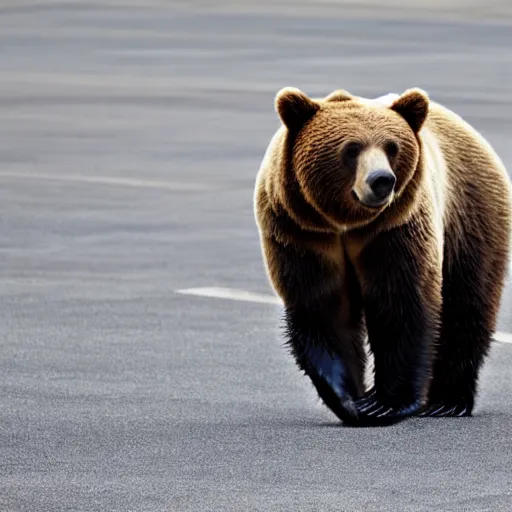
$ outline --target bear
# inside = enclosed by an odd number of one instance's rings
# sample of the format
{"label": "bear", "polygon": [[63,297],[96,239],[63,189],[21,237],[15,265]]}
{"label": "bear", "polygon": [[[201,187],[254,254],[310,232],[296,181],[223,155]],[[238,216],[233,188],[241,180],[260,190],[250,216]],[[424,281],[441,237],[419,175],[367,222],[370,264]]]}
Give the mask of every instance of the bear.
{"label": "bear", "polygon": [[[361,426],[391,425],[411,417],[457,417],[473,415],[479,373],[490,348],[510,261],[512,187],[505,166],[487,140],[459,115],[433,100],[420,87],[370,100],[339,88],[324,98],[312,98],[297,88],[285,87],[275,96],[275,108],[281,123],[267,147],[257,175],[254,191],[254,211],[265,268],[271,286],[284,304],[283,322],[286,342],[299,368],[309,377],[321,401],[346,425]],[[374,360],[373,383],[365,386],[368,349]]]}

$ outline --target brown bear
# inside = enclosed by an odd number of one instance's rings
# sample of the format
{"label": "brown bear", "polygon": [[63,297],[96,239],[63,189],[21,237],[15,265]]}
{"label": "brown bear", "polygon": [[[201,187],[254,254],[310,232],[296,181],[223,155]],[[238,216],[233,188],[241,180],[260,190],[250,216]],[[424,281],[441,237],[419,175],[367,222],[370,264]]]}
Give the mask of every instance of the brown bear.
{"label": "brown bear", "polygon": [[[488,142],[459,116],[433,101],[420,88],[370,101],[339,89],[323,99],[312,99],[298,89],[284,88],[277,95],[275,105],[282,124],[270,142],[257,177],[254,202],[263,255],[271,284],[284,303],[287,340],[299,367],[308,375],[324,403],[344,422],[355,425],[391,424],[411,416],[467,416],[472,415],[479,371],[491,343],[509,263],[512,209],[510,181],[504,166]],[[374,385],[365,393],[366,339],[374,359]]]}

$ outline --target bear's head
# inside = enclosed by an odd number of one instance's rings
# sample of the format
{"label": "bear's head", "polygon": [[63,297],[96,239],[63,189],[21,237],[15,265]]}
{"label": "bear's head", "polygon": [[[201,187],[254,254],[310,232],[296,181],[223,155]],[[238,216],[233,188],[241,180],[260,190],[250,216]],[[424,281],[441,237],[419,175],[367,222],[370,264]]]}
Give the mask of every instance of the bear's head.
{"label": "bear's head", "polygon": [[275,104],[280,118],[287,131],[287,153],[285,165],[290,169],[306,202],[338,229],[345,230],[365,225],[399,200],[414,176],[418,166],[420,155],[420,142],[418,134],[428,114],[429,104],[428,96],[420,89],[410,89],[399,96],[387,97],[386,101],[366,100],[354,96],[343,90],[339,90],[320,100],[312,99],[300,90],[293,88],[284,88],[277,94]]}

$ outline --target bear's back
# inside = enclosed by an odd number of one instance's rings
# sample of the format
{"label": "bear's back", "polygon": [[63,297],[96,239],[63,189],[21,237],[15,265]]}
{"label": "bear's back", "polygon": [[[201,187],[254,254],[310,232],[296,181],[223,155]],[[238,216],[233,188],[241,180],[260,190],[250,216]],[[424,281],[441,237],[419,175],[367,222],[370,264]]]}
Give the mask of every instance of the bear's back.
{"label": "bear's back", "polygon": [[444,239],[448,257],[452,256],[461,243],[467,243],[468,237],[491,236],[505,238],[509,238],[510,224],[507,231],[507,221],[490,230],[489,219],[510,219],[512,207],[512,189],[510,179],[503,163],[488,141],[473,127],[456,113],[437,103],[431,101],[428,116],[420,135],[423,145],[426,169],[426,183],[430,188],[438,220],[440,215],[443,220]]}

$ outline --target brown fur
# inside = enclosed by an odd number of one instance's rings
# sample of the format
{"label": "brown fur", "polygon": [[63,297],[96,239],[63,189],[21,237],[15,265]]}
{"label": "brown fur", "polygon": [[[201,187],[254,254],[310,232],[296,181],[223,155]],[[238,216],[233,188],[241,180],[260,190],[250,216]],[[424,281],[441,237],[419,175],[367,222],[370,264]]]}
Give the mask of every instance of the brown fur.
{"label": "brown fur", "polygon": [[[502,163],[488,143],[457,115],[430,100],[422,90],[411,89],[387,105],[374,104],[340,89],[321,100],[313,100],[297,89],[285,88],[276,97],[276,107],[283,124],[270,143],[258,175],[255,192],[255,213],[268,273],[273,287],[285,303],[290,343],[299,364],[309,375],[326,404],[343,419],[366,416],[350,402],[362,393],[363,343],[367,328],[376,367],[375,382],[377,398],[366,398],[393,408],[391,415],[428,401],[432,407],[444,407],[444,411],[471,413],[478,372],[494,330],[509,259],[512,210],[510,182]],[[357,161],[344,149],[356,141],[363,152],[371,148],[386,152],[389,141],[398,145],[398,154],[387,159],[397,181],[391,203],[372,209],[364,206],[353,197],[353,189],[360,172]],[[348,403],[344,397],[336,397],[308,361],[309,348],[325,347],[345,366],[344,390],[350,389]],[[305,317],[311,318],[311,328],[301,323]],[[451,385],[453,394],[443,389]],[[459,369],[470,366],[474,372]]]}

